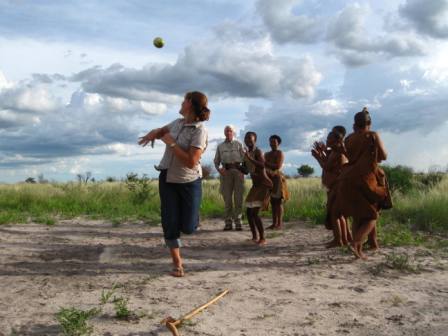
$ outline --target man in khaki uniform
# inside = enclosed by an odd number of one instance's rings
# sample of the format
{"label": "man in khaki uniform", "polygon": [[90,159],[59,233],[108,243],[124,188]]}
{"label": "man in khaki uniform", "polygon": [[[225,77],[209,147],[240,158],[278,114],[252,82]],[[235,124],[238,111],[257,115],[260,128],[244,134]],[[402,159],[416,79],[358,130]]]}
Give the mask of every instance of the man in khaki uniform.
{"label": "man in khaki uniform", "polygon": [[244,188],[244,174],[240,171],[244,156],[243,146],[238,140],[234,139],[235,131],[234,127],[230,125],[225,127],[224,132],[226,138],[224,142],[218,145],[214,161],[215,167],[220,175],[220,190],[225,203],[225,225],[224,230],[233,230],[232,222],[234,222],[236,230],[241,231],[242,229],[242,208]]}

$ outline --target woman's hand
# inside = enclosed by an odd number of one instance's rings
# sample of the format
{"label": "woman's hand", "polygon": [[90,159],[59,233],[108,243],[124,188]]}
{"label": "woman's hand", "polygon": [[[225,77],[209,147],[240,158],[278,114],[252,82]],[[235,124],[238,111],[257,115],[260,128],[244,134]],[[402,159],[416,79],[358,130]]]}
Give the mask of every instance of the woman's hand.
{"label": "woman's hand", "polygon": [[139,138],[138,144],[144,147],[150,142],[151,142],[151,146],[153,146],[157,135],[157,130],[153,130],[144,136]]}
{"label": "woman's hand", "polygon": [[313,147],[312,147],[315,151],[319,153],[323,153],[326,149],[326,145],[322,142],[320,142],[316,141],[315,143],[314,141]]}
{"label": "woman's hand", "polygon": [[174,143],[175,143],[175,139],[168,133],[167,133],[161,137],[161,139],[166,145],[170,145]]}
{"label": "woman's hand", "polygon": [[316,159],[319,160],[321,157],[320,153],[315,149],[313,148],[311,151],[312,156]]}

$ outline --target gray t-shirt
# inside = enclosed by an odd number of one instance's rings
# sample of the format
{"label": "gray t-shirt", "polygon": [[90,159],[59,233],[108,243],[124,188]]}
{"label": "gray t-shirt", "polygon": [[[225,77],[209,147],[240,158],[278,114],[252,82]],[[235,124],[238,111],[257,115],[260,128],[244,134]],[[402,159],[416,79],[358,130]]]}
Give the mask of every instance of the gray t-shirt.
{"label": "gray t-shirt", "polygon": [[[195,122],[186,124],[184,118],[180,118],[175,120],[166,126],[169,130],[170,135],[174,138],[178,146],[187,152],[191,147],[195,147],[205,151],[208,139],[208,133],[203,122]],[[198,162],[194,168],[189,168],[179,159],[173,154],[173,148],[166,146],[164,154],[158,168],[161,169],[167,169],[167,182],[172,183],[185,183],[194,181],[202,176],[202,171],[200,162]]]}

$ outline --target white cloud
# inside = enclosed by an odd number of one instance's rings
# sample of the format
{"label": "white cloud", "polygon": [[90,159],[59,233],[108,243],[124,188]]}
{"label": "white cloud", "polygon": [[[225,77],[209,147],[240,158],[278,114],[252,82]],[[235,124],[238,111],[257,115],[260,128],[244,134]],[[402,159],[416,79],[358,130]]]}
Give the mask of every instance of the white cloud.
{"label": "white cloud", "polygon": [[302,14],[296,15],[293,11],[294,7],[302,3],[304,1],[292,0],[278,0],[274,1],[268,0],[259,0],[257,4],[257,9],[274,40],[280,43],[314,43],[318,41],[323,34],[324,30],[322,24],[323,18],[307,16]]}
{"label": "white cloud", "polygon": [[328,40],[334,43],[336,53],[347,66],[357,66],[367,64],[384,58],[410,56],[421,56],[425,54],[426,50],[426,45],[420,38],[407,32],[393,32],[373,35],[368,28],[366,16],[372,15],[370,7],[353,4],[346,7],[332,20],[328,27]]}
{"label": "white cloud", "polygon": [[19,83],[19,84],[5,88],[0,93],[0,109],[7,109],[21,111],[27,111],[39,113],[44,113],[52,111],[60,106],[60,102],[51,94],[47,88],[40,86],[29,86],[26,84]]}
{"label": "white cloud", "polygon": [[342,102],[335,99],[325,99],[315,103],[311,108],[311,113],[324,116],[339,114],[343,114],[347,112],[347,110]]}
{"label": "white cloud", "polygon": [[204,91],[211,96],[226,97],[230,96],[245,97],[262,97],[266,98],[278,96],[286,93],[295,98],[300,98],[313,96],[316,88],[323,76],[316,68],[310,55],[299,58],[281,58],[274,55],[269,38],[265,36],[250,41],[242,40],[227,40],[227,35],[223,34],[215,39],[187,47],[174,65],[166,64],[148,65],[140,69],[126,68],[116,64],[106,69],[96,68],[89,69],[74,76],[72,80],[82,80],[84,89],[88,92],[123,98],[147,100],[149,95],[157,91],[159,95],[180,95],[195,88]]}
{"label": "white cloud", "polygon": [[0,71],[0,128],[9,129],[15,129],[22,126],[29,125],[35,125],[40,123],[43,115],[56,111],[61,105],[60,100],[53,95],[48,88],[42,85],[37,86],[25,81],[15,83],[8,81],[4,75]]}
{"label": "white cloud", "polygon": [[13,84],[9,82],[2,71],[0,69],[0,92],[4,89],[8,89],[8,88],[12,87]]}

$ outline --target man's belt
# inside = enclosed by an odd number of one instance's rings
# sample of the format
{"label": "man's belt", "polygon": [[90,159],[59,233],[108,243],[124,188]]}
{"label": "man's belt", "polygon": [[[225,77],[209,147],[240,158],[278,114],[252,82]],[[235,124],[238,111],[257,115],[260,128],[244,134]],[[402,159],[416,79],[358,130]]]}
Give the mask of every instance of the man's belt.
{"label": "man's belt", "polygon": [[241,167],[241,163],[227,163],[223,165],[226,170],[233,169],[240,169]]}

